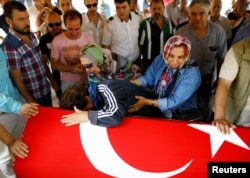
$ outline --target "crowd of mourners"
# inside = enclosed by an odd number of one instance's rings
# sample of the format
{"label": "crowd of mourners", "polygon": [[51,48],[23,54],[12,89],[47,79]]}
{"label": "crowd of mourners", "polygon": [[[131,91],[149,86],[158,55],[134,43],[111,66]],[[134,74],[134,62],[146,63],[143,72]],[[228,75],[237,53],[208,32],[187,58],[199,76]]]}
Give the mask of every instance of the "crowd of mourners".
{"label": "crowd of mourners", "polygon": [[60,108],[74,110],[72,114],[62,116],[61,122],[67,126],[88,122],[94,125],[108,127],[120,124],[125,116],[129,115],[210,123],[218,128],[223,134],[230,134],[230,129],[239,126],[250,127],[250,121],[250,13],[247,9],[249,4],[248,0],[232,0],[232,5],[227,14],[221,15],[222,0],[186,0],[170,0],[167,4],[162,0],[146,0],[144,12],[139,12],[137,0],[114,0],[116,14],[112,15],[109,1],[101,0],[82,0],[87,10],[85,13],[81,13],[73,7],[71,0],[58,0],[56,6],[49,0],[33,0],[33,6],[27,8],[22,2],[13,0],[0,0],[4,12],[0,17],[1,38],[0,57],[0,178],[16,177],[11,166],[16,157],[25,158],[28,154],[28,147],[20,138],[25,124],[28,118],[37,115],[39,106],[47,106],[52,107],[52,89],[55,93]]}

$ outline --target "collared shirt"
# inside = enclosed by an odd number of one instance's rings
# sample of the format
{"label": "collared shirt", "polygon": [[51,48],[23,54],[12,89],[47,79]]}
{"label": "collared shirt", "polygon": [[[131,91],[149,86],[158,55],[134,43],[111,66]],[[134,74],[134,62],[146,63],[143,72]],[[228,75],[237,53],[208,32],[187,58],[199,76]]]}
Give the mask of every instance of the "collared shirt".
{"label": "collared shirt", "polygon": [[[243,77],[242,73],[240,76],[240,70],[247,71],[248,71],[249,67],[249,63],[247,62],[243,64],[246,64],[245,69],[242,69],[237,60],[235,57],[235,53],[233,49],[234,48],[230,48],[226,55],[219,74],[219,77],[230,81],[235,83],[232,85],[239,85],[241,86],[242,90],[241,89],[242,96],[237,96],[238,100],[242,100],[243,96],[247,95],[246,93],[247,91],[247,87],[242,87],[239,82],[235,82],[233,81],[237,80],[237,76],[239,78]],[[250,96],[249,93],[246,102],[239,115],[239,116],[240,117],[235,120],[231,117],[230,111],[229,107],[227,107],[226,114],[226,118],[237,125],[246,126],[250,127],[250,118],[249,120],[250,114],[249,112],[250,108]],[[234,103],[231,104],[231,102],[236,100],[231,93],[229,97],[227,105],[232,106],[236,105]],[[244,81],[247,85],[249,82],[248,78],[244,77]],[[248,60],[247,57],[246,60]]]}
{"label": "collared shirt", "polygon": [[130,60],[135,61],[137,58],[139,54],[138,41],[139,30],[140,20],[140,16],[132,12],[130,14],[130,18],[127,22],[123,21],[116,15],[112,17],[106,22],[104,27],[103,34],[102,44],[105,45],[111,46],[111,51],[127,58]]}
{"label": "collared shirt", "polygon": [[[222,26],[226,33],[227,37],[227,39],[231,39],[232,37],[231,25],[229,20],[227,20],[229,19],[225,17],[220,15],[218,20],[215,22],[213,23],[216,23]],[[209,19],[212,23],[210,16],[209,15]]]}
{"label": "collared shirt", "polygon": [[215,68],[216,60],[224,58],[225,55],[227,51],[227,39],[225,31],[220,25],[208,21],[208,27],[207,32],[202,38],[198,38],[196,35],[194,30],[191,24],[188,24],[178,29],[175,34],[183,35],[187,37],[191,42],[192,49],[191,50],[191,54],[192,58],[196,60],[199,66],[201,71],[202,77],[213,74]]}
{"label": "collared shirt", "polygon": [[164,18],[164,23],[162,29],[160,29],[158,25],[156,23],[152,18],[146,18],[140,23],[139,36],[139,45],[143,46],[142,47],[142,51],[143,59],[150,59],[152,60],[157,56],[162,53],[165,43],[173,34],[173,32],[171,24],[168,19]]}
{"label": "collared shirt", "polygon": [[[164,114],[167,111],[173,111],[178,109],[180,111],[196,109],[197,107],[196,92],[199,87],[201,82],[201,78],[200,71],[197,65],[193,67],[184,67],[179,70],[179,74],[177,80],[173,89],[171,93],[168,97],[158,98],[158,107]],[[163,72],[166,68],[166,64],[163,55],[158,55],[154,60],[147,70],[144,75],[139,77],[138,80],[139,80],[142,87],[146,87],[151,86],[154,88],[155,93],[157,93],[158,86],[159,80],[161,77]],[[191,63],[195,62],[191,60],[190,63]]]}
{"label": "collared shirt", "polygon": [[107,17],[103,14],[99,14],[98,12],[98,22],[97,26],[90,20],[87,14],[88,13],[83,14],[82,18],[83,20],[83,21],[81,29],[86,33],[88,33],[93,37],[96,44],[101,45],[101,40],[103,35],[103,31],[104,25],[107,19]]}
{"label": "collared shirt", "polygon": [[47,80],[47,77],[44,66],[41,59],[41,53],[39,45],[35,36],[31,32],[29,35],[31,42],[31,47],[20,38],[14,34],[14,32],[10,30],[8,34],[3,43],[4,48],[3,48],[6,55],[8,67],[9,70],[21,70],[21,78],[23,82],[31,96],[35,98],[40,98],[45,95],[50,91],[50,86]]}

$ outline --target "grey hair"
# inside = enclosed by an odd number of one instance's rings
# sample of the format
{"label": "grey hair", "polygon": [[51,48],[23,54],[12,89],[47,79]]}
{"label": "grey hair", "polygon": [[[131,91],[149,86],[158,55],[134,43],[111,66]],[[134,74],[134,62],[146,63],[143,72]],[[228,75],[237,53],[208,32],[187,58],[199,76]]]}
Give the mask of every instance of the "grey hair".
{"label": "grey hair", "polygon": [[210,1],[208,0],[192,0],[189,6],[189,9],[196,5],[198,5],[208,10],[210,9]]}

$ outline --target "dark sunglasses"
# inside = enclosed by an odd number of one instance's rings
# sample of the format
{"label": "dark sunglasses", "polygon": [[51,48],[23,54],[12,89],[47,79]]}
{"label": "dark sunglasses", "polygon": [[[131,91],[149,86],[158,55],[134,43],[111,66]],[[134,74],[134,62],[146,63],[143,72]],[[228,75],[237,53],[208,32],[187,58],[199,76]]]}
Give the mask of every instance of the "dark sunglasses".
{"label": "dark sunglasses", "polygon": [[48,23],[48,26],[51,28],[55,27],[53,26],[59,27],[61,24],[61,22],[56,22],[54,23]]}
{"label": "dark sunglasses", "polygon": [[94,4],[86,4],[86,7],[89,8],[93,7],[97,7],[97,3],[92,3]]}
{"label": "dark sunglasses", "polygon": [[83,66],[83,68],[87,69],[91,69],[94,65],[94,63],[90,63],[90,64],[81,65]]}

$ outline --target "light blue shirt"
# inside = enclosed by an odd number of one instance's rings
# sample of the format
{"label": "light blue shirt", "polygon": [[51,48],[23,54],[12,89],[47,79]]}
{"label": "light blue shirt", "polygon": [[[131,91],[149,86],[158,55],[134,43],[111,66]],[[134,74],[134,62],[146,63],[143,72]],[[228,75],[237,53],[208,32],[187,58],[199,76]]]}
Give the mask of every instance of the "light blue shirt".
{"label": "light blue shirt", "polygon": [[19,96],[19,92],[18,91],[13,85],[11,80],[9,76],[9,72],[7,67],[6,58],[2,48],[0,48],[0,112],[13,113],[19,113],[20,107],[21,107],[21,103],[18,100]]}
{"label": "light blue shirt", "polygon": [[[175,85],[172,92],[169,96],[170,97],[162,98],[158,98],[158,106],[161,111],[161,112],[165,113],[169,110],[173,111],[178,109],[180,111],[195,109],[197,109],[197,105],[196,92],[199,87],[201,83],[201,76],[200,71],[197,65],[195,66],[197,67],[188,65],[180,69],[176,84]],[[146,87],[151,86],[154,88],[155,93],[156,93],[158,84],[158,82],[162,74],[162,73],[166,67],[166,64],[161,54],[154,59],[152,64],[149,67],[145,73],[145,75],[138,78],[140,82],[142,87]],[[195,61],[188,61],[189,64]]]}

